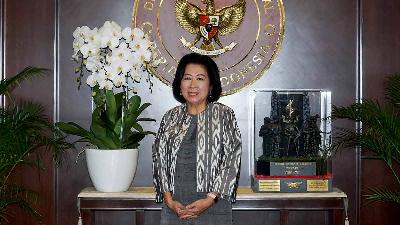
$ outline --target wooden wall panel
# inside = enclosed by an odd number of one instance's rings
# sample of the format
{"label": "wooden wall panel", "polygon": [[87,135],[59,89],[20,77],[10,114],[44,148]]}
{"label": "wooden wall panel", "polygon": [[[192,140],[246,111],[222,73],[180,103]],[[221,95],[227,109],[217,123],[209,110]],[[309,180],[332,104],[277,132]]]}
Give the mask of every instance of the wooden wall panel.
{"label": "wooden wall panel", "polygon": [[[344,105],[355,101],[357,84],[356,79],[356,1],[341,0],[335,1],[299,0],[286,0],[287,27],[283,47],[267,75],[255,83],[252,87],[285,88],[327,88],[332,90],[335,104]],[[7,75],[13,74],[27,65],[33,65],[53,68],[54,58],[54,27],[56,20],[54,6],[59,1],[60,23],[60,48],[56,49],[60,55],[60,106],[60,119],[79,122],[88,125],[90,113],[90,93],[86,90],[77,91],[73,76],[74,63],[70,60],[73,29],[80,25],[99,26],[106,20],[113,19],[125,26],[129,26],[133,0],[116,1],[106,0],[89,1],[69,0],[3,0],[5,7],[4,24],[5,36],[5,70]],[[399,71],[400,53],[400,31],[396,26],[400,13],[399,1],[383,0],[384,1],[363,0],[363,44],[364,96],[382,98],[381,90],[377,84],[381,84],[385,74]],[[76,152],[69,156],[65,166],[56,171],[58,180],[54,181],[51,163],[48,161],[46,171],[38,182],[37,175],[24,171],[22,176],[17,175],[16,179],[29,184],[41,190],[43,197],[41,209],[44,213],[44,224],[68,225],[77,223],[76,194],[84,187],[91,184],[87,173],[84,157],[74,164]],[[350,212],[351,224],[357,224],[356,168],[357,156],[350,152],[339,155],[334,162],[335,184],[347,192],[351,199]],[[53,96],[53,77],[51,73],[48,77],[24,85],[15,92],[16,96],[39,101],[45,103],[48,114],[52,118],[54,105]],[[361,207],[361,224],[393,224],[391,217],[397,209],[390,204]],[[363,175],[362,180],[365,187],[370,185],[390,181],[385,179],[376,179],[376,175],[387,174],[387,170],[382,165],[363,161]],[[143,151],[138,175],[140,179],[134,181],[140,185],[151,185],[150,173],[148,165],[150,153]],[[274,214],[253,212],[235,214],[236,222],[244,222],[249,218],[260,216],[255,223],[275,223]],[[122,223],[130,221],[131,216],[128,212],[112,215],[98,214],[99,224],[112,224],[115,218]],[[233,107],[238,109],[239,126],[243,127],[246,134],[246,108],[233,103]],[[169,89],[159,82],[155,81],[155,96],[144,96],[154,100]],[[246,92],[223,98],[223,101],[232,103],[239,98],[246,98]],[[27,218],[21,217],[12,224],[35,224]],[[147,140],[143,147],[150,147],[151,140]],[[248,185],[248,180],[244,177],[242,185]],[[301,214],[295,216],[296,220],[303,218]],[[54,195],[58,196],[54,206]],[[157,224],[157,220],[152,220],[151,224]],[[318,214],[312,218],[321,218]],[[151,112],[158,116],[159,112]]]}
{"label": "wooden wall panel", "polygon": [[[384,80],[387,75],[395,73],[400,73],[400,30],[398,24],[400,20],[400,1],[386,0],[362,0],[363,10],[363,69],[364,73],[363,80],[363,89],[365,98],[373,98],[383,102],[384,99]],[[362,182],[363,194],[367,193],[369,187],[374,187],[395,188],[399,191],[399,185],[395,185],[394,178],[388,168],[382,161],[362,159]],[[383,225],[398,224],[397,216],[400,211],[400,205],[392,203],[378,203],[367,205],[365,199],[363,199],[360,218],[362,225]],[[369,155],[366,151],[363,155]],[[399,167],[397,170],[400,173]]]}
{"label": "wooden wall panel", "polygon": [[[54,16],[54,0],[4,0],[5,12],[3,24],[4,24],[4,67],[5,75],[8,77],[13,75],[28,65],[53,69],[53,64]],[[14,174],[14,179],[19,183],[24,184],[39,192],[41,197],[37,207],[43,218],[43,224],[49,225],[54,224],[54,215],[55,211],[54,198],[55,189],[53,175],[54,177],[54,170],[51,157],[44,155],[44,162],[45,170],[39,176],[37,172],[31,168],[22,167],[17,169]],[[51,120],[53,116],[53,76],[51,71],[46,77],[23,83],[20,87],[15,89],[13,96],[20,99],[27,100],[32,100],[44,104],[46,108],[46,112]],[[15,219],[10,224],[41,224],[17,210]]]}
{"label": "wooden wall panel", "polygon": [[[248,99],[249,91],[253,88],[308,88],[312,89],[325,88],[333,91],[333,102],[338,105],[349,104],[355,101],[357,84],[356,79],[356,14],[357,6],[356,1],[341,0],[333,1],[307,0],[302,1],[294,0],[284,0],[286,15],[286,31],[283,46],[275,61],[267,73],[250,87],[236,94],[222,98],[222,102],[232,107],[235,111],[242,134],[243,141],[242,176],[239,184],[245,186],[250,185],[248,162],[249,151],[248,147],[249,137],[248,117],[249,109],[248,104],[243,105]],[[76,64],[71,61],[72,49],[72,33],[76,27],[86,25],[93,27],[102,25],[105,20],[113,19],[123,26],[129,26],[133,1],[126,0],[117,2],[109,0],[98,0],[94,5],[92,1],[69,0],[68,1],[60,0],[60,74],[60,120],[73,121],[88,126],[90,119],[91,104],[90,93],[86,87],[77,92],[73,72]],[[91,184],[83,156],[78,160],[78,164],[74,164],[75,158],[71,156],[69,168],[62,168],[57,170],[58,178],[58,215],[57,220],[59,225],[75,224],[77,219],[76,202],[76,196],[82,188]],[[353,151],[341,153],[334,161],[335,185],[346,191],[350,198],[350,216],[354,225],[357,221],[356,216],[357,204],[356,187],[357,177],[356,166],[357,156]],[[154,105],[148,111],[149,115],[159,120],[163,112],[177,103],[173,99],[170,88],[155,80],[154,90],[152,94],[143,92],[143,98],[147,101],[151,101]],[[152,185],[151,174],[151,158],[150,149],[153,138],[147,138],[142,142],[139,159],[139,168],[134,181],[135,185]],[[236,217],[235,224],[243,224],[250,218],[254,219],[254,224],[275,223],[275,213],[245,212]],[[97,214],[98,224],[123,224],[131,218],[129,213],[100,213]],[[312,213],[313,220],[308,220],[305,211],[291,215],[297,225],[306,222],[311,225],[324,223],[325,218],[324,213],[318,212]],[[159,122],[154,124],[149,130],[158,129]],[[148,224],[157,224],[156,220]],[[163,102],[158,101],[162,98]]]}
{"label": "wooden wall panel", "polygon": [[[4,36],[5,36],[4,33],[5,13],[5,0],[1,0],[0,3],[0,45],[0,74],[1,72],[0,78],[3,79],[5,78],[5,70],[3,62],[4,62],[4,41],[5,43]],[[0,107],[4,107],[5,100],[5,96],[0,96]]]}

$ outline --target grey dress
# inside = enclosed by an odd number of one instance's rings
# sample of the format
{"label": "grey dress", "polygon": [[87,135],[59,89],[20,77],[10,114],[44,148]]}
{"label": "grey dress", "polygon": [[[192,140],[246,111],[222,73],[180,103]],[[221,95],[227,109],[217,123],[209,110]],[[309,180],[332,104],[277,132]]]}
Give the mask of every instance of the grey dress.
{"label": "grey dress", "polygon": [[[181,144],[177,157],[174,187],[173,199],[185,205],[187,205],[195,201],[206,197],[206,193],[198,193],[196,190],[196,138],[197,116],[192,116],[189,128]],[[182,220],[177,217],[175,213],[164,204],[161,213],[161,225],[232,225],[232,209],[230,201],[223,199],[219,199],[219,201],[205,211],[196,219]]]}

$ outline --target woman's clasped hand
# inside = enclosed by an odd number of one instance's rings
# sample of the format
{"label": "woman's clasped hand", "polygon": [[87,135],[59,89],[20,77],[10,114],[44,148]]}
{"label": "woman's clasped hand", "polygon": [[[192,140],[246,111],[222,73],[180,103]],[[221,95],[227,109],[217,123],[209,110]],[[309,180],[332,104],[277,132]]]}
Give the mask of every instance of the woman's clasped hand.
{"label": "woman's clasped hand", "polygon": [[166,201],[165,204],[173,211],[174,211],[177,216],[181,219],[193,219],[198,217],[201,213],[205,211],[214,204],[214,200],[212,198],[206,197],[208,198],[200,199],[198,200],[186,206],[185,206],[178,201],[172,200]]}

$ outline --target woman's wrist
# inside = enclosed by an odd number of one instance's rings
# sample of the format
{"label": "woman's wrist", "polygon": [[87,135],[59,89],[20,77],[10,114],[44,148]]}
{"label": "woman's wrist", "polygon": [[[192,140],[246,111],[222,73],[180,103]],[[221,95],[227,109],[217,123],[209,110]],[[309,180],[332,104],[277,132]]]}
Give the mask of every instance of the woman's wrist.
{"label": "woman's wrist", "polygon": [[171,192],[165,192],[164,195],[164,200],[165,204],[169,206],[173,201],[172,194],[171,196]]}
{"label": "woman's wrist", "polygon": [[217,203],[218,201],[218,193],[216,192],[209,192],[211,193],[207,193],[206,198],[206,199],[211,200],[212,200],[212,204]]}
{"label": "woman's wrist", "polygon": [[211,205],[215,204],[214,198],[211,197],[207,195],[205,199],[205,202],[206,200],[208,204]]}

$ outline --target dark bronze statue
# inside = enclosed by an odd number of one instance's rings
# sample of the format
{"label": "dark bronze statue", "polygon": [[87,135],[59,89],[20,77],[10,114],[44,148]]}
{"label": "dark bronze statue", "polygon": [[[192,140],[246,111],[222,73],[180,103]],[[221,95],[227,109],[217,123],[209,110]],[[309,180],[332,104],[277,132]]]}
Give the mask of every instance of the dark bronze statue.
{"label": "dark bronze statue", "polygon": [[299,117],[298,112],[294,105],[293,100],[291,98],[286,106],[286,111],[285,115],[282,115],[281,122],[282,131],[281,135],[283,140],[286,145],[286,146],[280,150],[282,150],[280,156],[299,156],[299,145],[300,131],[298,127]]}
{"label": "dark bronze statue", "polygon": [[264,124],[260,127],[259,136],[263,138],[262,149],[263,147],[263,158],[288,157],[314,156],[318,155],[321,142],[321,132],[318,125],[320,118],[318,114],[311,117],[310,113],[307,92],[303,94],[298,94],[282,95],[282,98],[279,94],[273,93],[271,104],[272,108],[271,117],[264,117]]}

